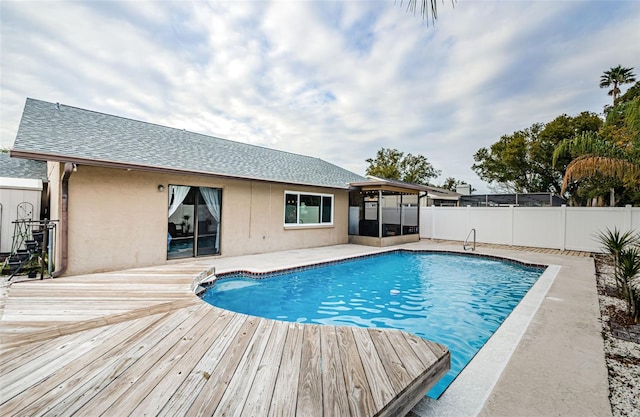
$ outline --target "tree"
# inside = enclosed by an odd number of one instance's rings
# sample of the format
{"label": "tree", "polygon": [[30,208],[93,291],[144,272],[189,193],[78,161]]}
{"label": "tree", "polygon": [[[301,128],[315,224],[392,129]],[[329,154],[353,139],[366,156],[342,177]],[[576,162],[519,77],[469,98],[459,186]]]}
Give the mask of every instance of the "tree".
{"label": "tree", "polygon": [[562,185],[564,191],[571,184],[582,189],[584,194],[589,197],[601,197],[612,190],[618,195],[618,199],[612,203],[617,204],[618,202],[636,204],[640,203],[640,135],[637,134],[633,140],[627,144],[606,139],[599,133],[592,132],[578,136],[571,140],[566,140],[559,144],[554,153],[554,160],[561,156],[571,155],[573,158],[566,169]]}
{"label": "tree", "polygon": [[617,98],[616,105],[610,108],[602,128],[596,133],[580,134],[559,143],[554,152],[554,164],[561,158],[571,160],[566,166],[563,182],[563,189],[571,187],[577,191],[571,194],[591,199],[596,198],[603,200],[607,194],[616,196],[613,204],[640,204],[640,89],[637,83],[623,95]]}
{"label": "tree", "polygon": [[620,93],[619,85],[629,83],[635,82],[635,75],[633,72],[633,68],[622,68],[620,65],[605,72],[601,77],[600,88],[608,88],[612,86],[612,89],[608,93],[608,95],[612,96],[614,105],[616,104],[616,100]]}
{"label": "tree", "polygon": [[554,162],[557,158],[569,154],[575,156],[567,167],[563,180],[563,191],[570,181],[576,181],[598,175],[613,178],[633,186],[640,182],[640,164],[623,148],[603,138],[593,131],[577,136],[572,140],[566,140],[559,144],[554,153]]}
{"label": "tree", "polygon": [[640,82],[636,82],[633,86],[629,87],[626,92],[622,95],[618,97],[619,104],[631,101],[637,97],[640,97]]}
{"label": "tree", "polygon": [[[466,184],[464,181],[460,180],[456,180],[455,178],[451,177],[447,177],[444,181],[442,185],[438,186],[440,188],[451,191],[456,191],[458,185]],[[477,191],[472,186],[470,190],[472,192]]]}
{"label": "tree", "polygon": [[489,148],[480,148],[474,156],[475,164],[471,167],[483,180],[493,183],[495,187],[504,191],[516,193],[533,192],[551,192],[560,194],[562,190],[562,180],[565,167],[571,160],[571,156],[563,156],[553,166],[553,154],[557,144],[564,140],[573,138],[576,132],[595,131],[599,130],[602,125],[602,121],[595,113],[583,112],[573,117],[562,115],[547,124],[537,123],[526,129],[503,136]]}
{"label": "tree", "polygon": [[375,158],[369,158],[365,160],[369,165],[366,170],[366,175],[370,175],[387,179],[398,180],[418,184],[428,184],[430,179],[435,178],[440,175],[440,171],[435,169],[428,161],[426,157],[422,155],[413,155],[410,153],[406,155],[396,149],[386,148],[381,148],[377,153]]}

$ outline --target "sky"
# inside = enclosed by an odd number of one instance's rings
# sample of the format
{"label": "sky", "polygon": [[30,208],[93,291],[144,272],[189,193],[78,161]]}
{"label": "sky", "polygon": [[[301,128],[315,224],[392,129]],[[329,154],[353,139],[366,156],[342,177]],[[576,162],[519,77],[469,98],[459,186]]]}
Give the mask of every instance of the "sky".
{"label": "sky", "polygon": [[434,23],[406,10],[406,1],[322,1],[318,0],[234,1],[107,0],[95,1],[1,1],[0,6],[0,148],[12,147],[27,97],[72,106],[320,158],[364,176],[368,159],[382,147],[425,156],[443,174],[432,182],[438,186],[449,176],[469,183],[480,192],[489,192],[494,188],[480,180],[471,169],[477,149],[490,146],[504,135],[549,121],[562,114],[575,115],[583,111],[600,113],[612,98],[598,85],[603,72],[615,66],[632,67],[640,75],[640,1],[523,0],[496,1],[463,0],[438,2],[438,18]]}

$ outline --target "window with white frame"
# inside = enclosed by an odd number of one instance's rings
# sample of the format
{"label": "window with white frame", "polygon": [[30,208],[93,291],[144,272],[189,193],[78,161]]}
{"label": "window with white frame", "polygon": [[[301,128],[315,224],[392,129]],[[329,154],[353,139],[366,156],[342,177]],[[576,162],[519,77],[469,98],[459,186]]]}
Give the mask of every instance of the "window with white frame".
{"label": "window with white frame", "polygon": [[302,193],[291,191],[285,191],[285,211],[284,215],[285,225],[333,225],[333,202],[334,196],[330,194]]}

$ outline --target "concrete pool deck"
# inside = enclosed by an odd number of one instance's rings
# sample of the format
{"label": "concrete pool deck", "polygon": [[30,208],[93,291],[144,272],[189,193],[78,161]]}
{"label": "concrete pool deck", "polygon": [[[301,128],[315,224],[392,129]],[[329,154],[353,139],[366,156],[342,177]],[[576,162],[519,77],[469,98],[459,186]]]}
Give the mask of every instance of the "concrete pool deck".
{"label": "concrete pool deck", "polygon": [[[421,416],[539,416],[543,415],[580,416],[611,416],[608,398],[608,386],[599,319],[593,260],[586,257],[572,256],[551,250],[526,251],[509,248],[479,246],[476,253],[506,257],[529,263],[554,265],[536,285],[534,297],[521,303],[523,311],[513,313],[501,328],[503,334],[496,333],[484,348],[438,401],[425,399],[413,409],[413,414]],[[203,270],[214,266],[217,273],[235,270],[267,271],[380,252],[401,247],[406,249],[461,251],[462,245],[458,243],[424,241],[391,248],[374,248],[355,245],[345,245],[227,258],[212,258],[174,262],[166,266],[167,273]],[[157,296],[178,300],[184,288],[168,288],[166,293]],[[3,341],[9,330],[15,334],[21,329],[6,329],[3,323]],[[6,294],[4,290],[0,297],[4,306]],[[142,281],[151,278],[141,276]],[[134,305],[138,300],[130,300]]]}

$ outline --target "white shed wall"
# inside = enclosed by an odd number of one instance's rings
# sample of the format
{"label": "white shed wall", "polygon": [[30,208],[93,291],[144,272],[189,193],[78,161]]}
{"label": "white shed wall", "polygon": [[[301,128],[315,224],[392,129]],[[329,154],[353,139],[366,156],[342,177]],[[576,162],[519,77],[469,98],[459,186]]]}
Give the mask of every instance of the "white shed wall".
{"label": "white shed wall", "polygon": [[33,205],[33,212],[31,216],[32,220],[39,220],[40,214],[41,199],[43,186],[41,180],[28,179],[0,178],[0,202],[1,206],[0,221],[0,252],[10,252],[12,248],[12,244],[14,229],[13,221],[17,220],[17,206],[23,202],[27,202]]}

